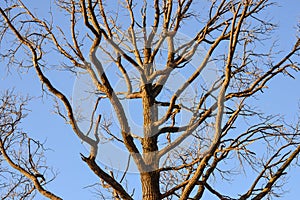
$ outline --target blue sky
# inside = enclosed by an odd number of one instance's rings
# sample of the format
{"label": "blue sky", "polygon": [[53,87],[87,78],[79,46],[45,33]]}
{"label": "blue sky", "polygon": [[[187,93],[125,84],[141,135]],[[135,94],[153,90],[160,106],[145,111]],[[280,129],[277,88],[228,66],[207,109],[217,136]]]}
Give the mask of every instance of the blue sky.
{"label": "blue sky", "polygon": [[[53,112],[53,107],[54,103],[52,97],[45,95],[42,96],[41,85],[34,72],[31,68],[28,72],[19,71],[13,68],[8,71],[1,63],[0,72],[0,87],[1,91],[8,88],[15,88],[15,91],[20,94],[34,96],[28,107],[31,110],[28,116],[23,122],[23,126],[24,130],[34,137],[46,142],[46,146],[52,149],[47,152],[49,166],[50,165],[59,172],[57,178],[47,187],[52,191],[65,199],[95,199],[93,193],[88,189],[82,189],[98,181],[98,180],[81,160],[79,153],[86,153],[85,148],[74,134],[69,126]],[[298,86],[300,85],[300,75],[295,73],[296,81],[286,76],[280,75],[268,85],[269,89],[265,90],[264,94],[258,97],[257,105],[264,111],[275,114],[279,113],[285,116],[288,121],[292,121],[296,120],[296,113],[298,109],[298,102],[300,99],[300,90]],[[300,20],[299,8],[300,4],[298,0],[291,0],[287,3],[282,1],[279,2],[280,7],[275,7],[269,10],[269,15],[274,16],[274,21],[279,23],[279,29],[273,37],[278,39],[278,43],[283,51],[288,51],[295,40],[296,30],[296,22]],[[72,95],[75,78],[69,74],[64,73],[58,76],[51,74],[50,75],[55,81],[56,86],[66,91],[68,96]],[[291,172],[289,182],[285,188],[291,191],[285,195],[285,199],[296,199],[299,195],[298,187],[300,183],[297,177],[297,172],[299,175],[299,168],[294,168]],[[40,1],[34,1],[38,4],[30,4],[44,9],[46,5],[41,5]],[[207,195],[204,199],[215,199]],[[140,183],[132,181],[132,185]],[[64,77],[63,82],[61,77]]]}

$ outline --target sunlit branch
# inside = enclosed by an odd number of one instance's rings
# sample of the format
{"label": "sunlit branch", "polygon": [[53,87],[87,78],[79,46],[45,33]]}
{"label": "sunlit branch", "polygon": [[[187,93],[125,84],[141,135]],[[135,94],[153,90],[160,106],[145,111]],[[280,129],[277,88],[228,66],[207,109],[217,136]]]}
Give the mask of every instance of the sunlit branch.
{"label": "sunlit branch", "polygon": [[[179,89],[175,92],[170,101],[170,105],[164,116],[159,121],[155,122],[155,125],[158,126],[162,124],[166,121],[168,120],[171,115],[172,111],[174,108],[175,103],[177,99],[190,84],[200,75],[202,70],[206,67],[208,61],[212,53],[218,45],[224,38],[228,37],[228,35],[225,35],[227,28],[225,28],[222,35],[218,38],[210,48],[202,62],[197,69],[188,79]],[[163,87],[163,84],[166,80],[168,76],[164,76],[166,77],[161,78],[162,83],[159,82],[159,79],[156,86],[158,91],[162,89],[159,87]],[[161,84],[162,84],[162,85],[158,85]]]}

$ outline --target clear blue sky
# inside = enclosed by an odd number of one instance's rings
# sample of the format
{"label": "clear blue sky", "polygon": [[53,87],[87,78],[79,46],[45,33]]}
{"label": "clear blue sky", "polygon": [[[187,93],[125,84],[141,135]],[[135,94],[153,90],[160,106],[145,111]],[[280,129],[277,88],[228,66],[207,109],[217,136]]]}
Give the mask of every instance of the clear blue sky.
{"label": "clear blue sky", "polygon": [[[27,72],[19,72],[15,69],[11,69],[9,74],[6,69],[1,63],[0,72],[0,87],[1,91],[8,88],[15,88],[16,92],[25,95],[36,96],[30,103],[28,107],[31,111],[23,123],[23,128],[33,136],[43,141],[46,140],[46,146],[53,150],[47,152],[48,160],[48,164],[52,166],[59,171],[58,177],[47,187],[53,192],[67,200],[76,199],[95,199],[93,193],[88,189],[83,188],[98,181],[98,180],[81,160],[79,154],[86,152],[83,146],[67,124],[53,112],[53,103],[52,98],[46,95],[41,98],[41,85],[32,69]],[[265,90],[264,96],[259,97],[259,107],[267,112],[274,113],[279,113],[285,115],[288,120],[292,121],[296,119],[296,113],[298,109],[298,102],[300,99],[300,76],[296,74],[296,80],[290,79],[289,77],[280,75],[268,85],[270,89]],[[279,29],[273,37],[278,39],[278,44],[282,46],[282,50],[286,51],[290,48],[296,34],[296,22],[300,20],[299,8],[300,2],[296,0],[279,1],[280,8],[275,7],[268,11],[270,15],[274,16],[274,21],[279,23]],[[299,168],[296,168],[291,171],[289,183],[285,188],[291,191],[283,198],[287,200],[297,199],[300,195],[299,186]],[[70,75],[64,74],[55,77],[55,83],[57,87],[61,88],[65,91],[69,91],[68,95],[71,96],[75,79]],[[38,7],[43,9],[47,9],[42,1],[35,1],[34,7]],[[207,196],[203,199],[215,199]],[[65,77],[63,83],[60,77]]]}

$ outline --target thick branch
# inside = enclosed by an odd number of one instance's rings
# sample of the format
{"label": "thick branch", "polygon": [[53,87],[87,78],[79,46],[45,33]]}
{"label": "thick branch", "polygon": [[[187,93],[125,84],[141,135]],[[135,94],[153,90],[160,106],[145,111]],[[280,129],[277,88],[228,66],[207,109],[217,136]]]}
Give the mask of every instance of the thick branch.
{"label": "thick branch", "polygon": [[104,172],[96,163],[94,158],[88,158],[81,155],[82,160],[87,163],[87,164],[94,173],[103,180],[107,183],[120,195],[122,199],[127,200],[133,200],[133,199],[125,190],[120,183],[116,181],[113,177]]}

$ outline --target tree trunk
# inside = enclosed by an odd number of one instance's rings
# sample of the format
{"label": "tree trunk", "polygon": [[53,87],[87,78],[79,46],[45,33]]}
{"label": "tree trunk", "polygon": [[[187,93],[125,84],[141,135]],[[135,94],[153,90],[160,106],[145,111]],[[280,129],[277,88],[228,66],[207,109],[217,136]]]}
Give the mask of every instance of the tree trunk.
{"label": "tree trunk", "polygon": [[161,199],[160,195],[161,197],[159,186],[159,173],[156,171],[152,171],[154,172],[147,172],[141,173],[141,180],[142,188],[143,200],[157,200]]}
{"label": "tree trunk", "polygon": [[143,112],[144,124],[144,137],[142,142],[143,152],[143,156],[145,164],[143,171],[140,172],[140,177],[142,188],[143,200],[157,200],[161,199],[160,189],[159,184],[160,174],[158,171],[159,164],[159,160],[157,157],[158,146],[157,145],[157,139],[158,127],[153,126],[153,122],[157,120],[158,114],[157,107],[154,102],[154,97],[152,97],[152,84],[147,84],[143,89],[143,106],[144,114]]}
{"label": "tree trunk", "polygon": [[142,186],[143,200],[159,200],[160,198],[160,189],[159,185],[160,173],[158,172],[159,164],[159,160],[157,157],[157,136],[152,136],[154,137],[144,138],[143,143],[143,157],[146,165],[140,175],[141,182]]}

